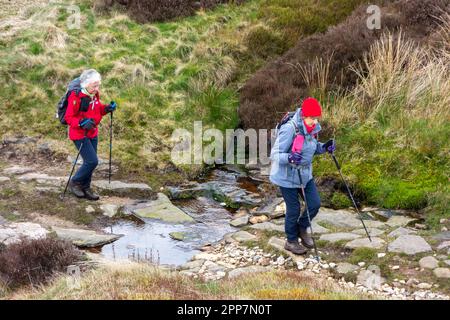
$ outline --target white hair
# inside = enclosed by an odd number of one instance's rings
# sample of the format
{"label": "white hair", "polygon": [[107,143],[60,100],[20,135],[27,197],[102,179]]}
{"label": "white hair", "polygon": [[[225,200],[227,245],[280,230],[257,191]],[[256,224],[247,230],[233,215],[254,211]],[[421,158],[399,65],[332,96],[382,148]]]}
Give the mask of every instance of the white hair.
{"label": "white hair", "polygon": [[94,69],[90,69],[83,71],[83,72],[80,77],[80,84],[82,88],[86,88],[89,84],[94,82],[101,81],[101,75]]}

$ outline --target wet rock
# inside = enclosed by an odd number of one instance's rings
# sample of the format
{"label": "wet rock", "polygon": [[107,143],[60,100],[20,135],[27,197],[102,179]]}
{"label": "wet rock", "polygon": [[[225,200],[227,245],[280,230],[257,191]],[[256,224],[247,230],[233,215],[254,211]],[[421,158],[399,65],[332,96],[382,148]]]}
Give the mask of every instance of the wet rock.
{"label": "wet rock", "polygon": [[92,230],[74,229],[67,229],[63,228],[53,227],[53,231],[55,231],[58,237],[64,240],[70,241],[75,245],[82,248],[84,247],[89,248],[93,247],[97,247],[113,242],[119,239],[123,235],[107,234],[102,234]]}
{"label": "wet rock", "polygon": [[387,210],[380,209],[372,211],[372,213],[376,218],[381,220],[382,221],[386,222],[388,220],[393,216],[393,212],[391,210]]}
{"label": "wet rock", "polygon": [[405,253],[406,254],[411,255],[424,252],[432,251],[432,249],[428,243],[421,237],[416,235],[402,235],[388,245],[388,251],[391,252]]}
{"label": "wet rock", "polygon": [[345,274],[356,271],[360,268],[359,267],[355,265],[345,262],[341,262],[343,263],[338,263],[336,268],[336,272],[340,274]]}
{"label": "wet rock", "polygon": [[173,232],[169,233],[169,236],[173,239],[178,241],[182,241],[185,240],[186,236],[186,233],[184,232]]}
{"label": "wet rock", "polygon": [[384,247],[385,243],[386,242],[382,239],[377,237],[371,237],[372,241],[372,242],[366,237],[367,238],[362,238],[353,240],[349,242],[345,245],[345,248],[350,249],[354,249],[363,247],[367,248],[380,249]]}
{"label": "wet rock", "polygon": [[145,207],[133,210],[133,213],[139,217],[144,218],[148,218],[157,219],[168,222],[173,223],[194,222],[194,219],[188,215],[183,211],[174,205],[172,203],[166,195],[162,193],[157,193],[157,199],[146,203]]}
{"label": "wet rock", "polygon": [[270,202],[259,208],[254,212],[253,211],[253,215],[264,215],[268,216],[272,218],[276,218],[284,216],[285,212],[285,204],[283,198],[276,198],[269,201]]}
{"label": "wet rock", "polygon": [[270,220],[269,219],[267,216],[263,215],[258,215],[260,216],[254,216],[249,219],[249,222],[252,224],[262,223]]}
{"label": "wet rock", "polygon": [[434,275],[438,278],[446,278],[446,279],[450,278],[450,269],[448,268],[437,268],[433,270]]}
{"label": "wet rock", "polygon": [[31,172],[33,171],[33,169],[26,167],[17,166],[13,166],[3,170],[3,173],[9,175],[19,175]]}
{"label": "wet rock", "polygon": [[265,222],[257,224],[251,226],[250,228],[260,230],[276,231],[280,232],[284,232],[284,226],[273,224],[275,223],[269,222]]}
{"label": "wet rock", "polygon": [[10,181],[10,178],[8,177],[0,177],[0,184],[5,183]]}
{"label": "wet rock", "polygon": [[7,245],[14,243],[19,242],[22,237],[24,238],[35,239],[45,238],[49,232],[38,224],[34,223],[26,222],[17,223],[5,224],[0,225],[0,243]]}
{"label": "wet rock", "polygon": [[434,269],[438,267],[439,261],[433,257],[432,256],[428,256],[426,257],[422,257],[424,258],[420,259],[419,264],[421,268],[430,269]]}
{"label": "wet rock", "polygon": [[334,243],[339,241],[346,240],[351,240],[356,239],[361,237],[360,235],[352,233],[331,233],[327,234],[321,235],[320,240],[323,240]]}
{"label": "wet rock", "polygon": [[404,216],[396,215],[397,216],[393,216],[385,223],[391,227],[404,227],[413,222],[417,221],[417,219],[412,218]]}
{"label": "wet rock", "polygon": [[247,267],[239,268],[232,270],[228,273],[228,278],[231,279],[236,278],[243,275],[248,274],[252,274],[264,272],[268,271],[269,270],[265,267],[261,266],[249,266]]}
{"label": "wet rock", "polygon": [[398,237],[402,235],[416,234],[417,232],[414,230],[409,229],[402,227],[400,227],[388,234],[388,238],[389,237],[395,238]]}
{"label": "wet rock", "polygon": [[[383,234],[384,232],[385,231],[375,228],[367,228],[370,236],[373,237],[375,237]],[[358,234],[364,236],[366,236],[367,235],[365,229],[363,228],[361,229],[357,229],[352,231],[352,233]]]}
{"label": "wet rock", "polygon": [[230,225],[237,228],[242,227],[247,225],[249,221],[249,216],[247,215],[248,216],[243,216],[238,218],[231,221],[230,220]]}
{"label": "wet rock", "polygon": [[103,212],[103,215],[107,216],[111,218],[115,216],[118,212],[120,207],[118,205],[112,204],[104,204],[100,206],[100,208]]}
{"label": "wet rock", "polygon": [[244,231],[241,231],[234,233],[232,236],[233,239],[239,242],[255,240],[257,237],[254,235],[248,232]]}
{"label": "wet rock", "polygon": [[167,188],[169,192],[169,196],[172,200],[185,199],[191,199],[196,198],[201,196],[206,197],[212,197],[212,191],[209,187],[208,185],[202,185],[195,182],[196,183],[191,183],[187,186],[181,187],[167,187]]}

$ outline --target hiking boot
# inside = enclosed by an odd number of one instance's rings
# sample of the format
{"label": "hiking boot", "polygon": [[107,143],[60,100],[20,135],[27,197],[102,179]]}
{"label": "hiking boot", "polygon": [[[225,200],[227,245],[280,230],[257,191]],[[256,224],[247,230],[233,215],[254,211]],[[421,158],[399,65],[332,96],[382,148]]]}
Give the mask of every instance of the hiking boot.
{"label": "hiking boot", "polygon": [[300,244],[299,243],[298,241],[290,242],[291,241],[286,241],[284,248],[289,251],[297,255],[301,255],[306,253],[307,251],[307,249]]}
{"label": "hiking boot", "polygon": [[69,191],[75,195],[75,196],[79,198],[83,198],[85,197],[85,193],[82,188],[82,186],[78,183],[71,180],[68,187]]}
{"label": "hiking boot", "polygon": [[305,247],[310,249],[314,247],[314,243],[312,238],[310,234],[307,231],[307,229],[300,228],[299,236],[301,240],[302,243]]}
{"label": "hiking boot", "polygon": [[90,188],[88,188],[84,190],[85,196],[88,200],[93,200],[95,201],[100,199],[99,195],[97,194],[89,187]]}

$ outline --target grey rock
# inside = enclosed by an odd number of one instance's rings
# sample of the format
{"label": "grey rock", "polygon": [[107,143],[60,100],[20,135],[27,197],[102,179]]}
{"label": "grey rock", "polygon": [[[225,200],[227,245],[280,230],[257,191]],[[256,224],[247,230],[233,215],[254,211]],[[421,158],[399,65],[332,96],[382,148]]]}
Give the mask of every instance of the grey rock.
{"label": "grey rock", "polygon": [[[370,236],[373,237],[375,237],[383,234],[384,232],[385,231],[375,228],[367,228]],[[352,231],[352,233],[354,233],[365,236],[367,235],[365,229],[363,228],[359,229],[357,229]]]}
{"label": "grey rock", "polygon": [[366,237],[364,238],[356,239],[349,242],[345,245],[345,248],[350,249],[354,249],[363,247],[367,248],[380,249],[384,247],[385,243],[386,242],[382,239],[377,237],[371,237],[372,241],[372,242]]}
{"label": "grey rock", "polygon": [[103,212],[103,215],[107,216],[111,218],[115,216],[116,216],[119,211],[120,206],[113,204],[104,204],[100,206],[100,208]]}
{"label": "grey rock", "polygon": [[85,210],[87,213],[94,213],[96,210],[90,205],[88,205]]}
{"label": "grey rock", "polygon": [[49,184],[57,186],[60,186],[65,180],[66,179],[62,177],[58,177],[50,176],[46,174],[36,173],[26,173],[28,174],[21,175],[18,179],[18,180],[23,181],[32,181],[34,180],[42,184]]}
{"label": "grey rock", "polygon": [[388,251],[393,252],[404,253],[409,255],[413,255],[413,254],[425,252],[432,251],[432,249],[428,243],[421,237],[416,235],[402,235],[388,245]]}
{"label": "grey rock", "polygon": [[444,231],[446,232],[442,232],[433,236],[433,239],[441,241],[450,241],[450,231]]}
{"label": "grey rock", "polygon": [[336,268],[336,272],[340,274],[345,274],[356,271],[360,268],[359,267],[355,265],[345,262],[341,262],[343,263],[338,263]]}
{"label": "grey rock", "polygon": [[21,238],[36,239],[45,238],[49,232],[38,224],[34,223],[26,222],[16,223],[6,224],[0,225],[0,243],[7,245],[14,243],[19,242]]}
{"label": "grey rock", "polygon": [[101,246],[115,241],[119,239],[123,235],[107,234],[101,234],[96,232],[92,230],[74,229],[65,229],[67,228],[52,227],[58,237],[65,240],[70,241],[75,245],[82,248],[84,247],[88,248]]}
{"label": "grey rock", "polygon": [[277,225],[271,222],[265,222],[257,224],[251,226],[250,228],[260,230],[276,231],[280,232],[284,232],[284,226],[280,225]]}
{"label": "grey rock", "polygon": [[317,222],[313,221],[312,220],[311,225],[315,234],[320,234],[329,233],[330,231],[330,230],[318,224]]}
{"label": "grey rock", "polygon": [[402,235],[416,234],[417,232],[414,230],[409,229],[402,227],[400,227],[388,234],[388,238],[389,237],[395,238]]}
{"label": "grey rock", "polygon": [[10,180],[10,178],[8,177],[0,177],[0,184],[3,183],[11,181]]}
{"label": "grey rock", "polygon": [[351,240],[356,239],[361,237],[362,236],[357,234],[351,233],[330,233],[322,235],[321,234],[320,240],[324,240],[332,243],[344,240]]}
{"label": "grey rock", "polygon": [[439,261],[433,257],[432,256],[428,256],[426,257],[422,257],[424,258],[420,259],[419,264],[421,268],[432,269],[434,269],[438,267]]}
{"label": "grey rock", "polygon": [[187,263],[182,266],[181,267],[182,270],[194,269],[201,268],[205,260],[198,259],[200,260],[195,260],[187,262]]}
{"label": "grey rock", "polygon": [[450,260],[448,259],[444,261],[444,263],[450,266]]}
{"label": "grey rock", "polygon": [[238,231],[232,235],[232,238],[239,242],[255,240],[257,237],[254,235],[248,232],[244,231]]}
{"label": "grey rock", "polygon": [[34,170],[32,169],[27,167],[15,166],[11,166],[13,167],[9,167],[3,170],[3,174],[4,173],[8,175],[19,175],[31,172]]}
{"label": "grey rock", "polygon": [[370,267],[366,270],[361,270],[357,277],[357,283],[362,285],[365,287],[373,290],[374,289],[380,290],[381,289],[381,285],[386,282],[386,281],[387,280],[380,276],[378,267],[372,266],[374,267]]}
{"label": "grey rock", "polygon": [[[361,222],[357,215],[347,210],[335,210],[327,208],[320,208],[318,215],[313,219],[317,222],[323,222],[330,225],[340,228],[347,229],[355,229],[361,227]],[[371,221],[374,223],[374,227],[378,227],[381,223],[377,221]]]}
{"label": "grey rock", "polygon": [[385,223],[391,227],[404,227],[413,222],[417,221],[417,219],[412,218],[404,216],[396,215],[397,216],[393,216]]}
{"label": "grey rock", "polygon": [[248,274],[252,274],[264,272],[268,271],[269,270],[265,268],[267,267],[259,266],[250,266],[248,267],[238,268],[230,271],[228,274],[228,278],[231,279],[236,278],[240,276]]}
{"label": "grey rock", "polygon": [[266,215],[274,219],[275,218],[281,217],[285,215],[285,206],[283,198],[275,198],[270,201],[270,202],[259,208],[255,211],[252,213],[255,215]]}
{"label": "grey rock", "polygon": [[380,209],[372,211],[372,214],[376,216],[379,219],[383,221],[387,221],[388,220],[393,216],[393,212],[391,210],[387,210]]}
{"label": "grey rock", "polygon": [[96,180],[92,182],[92,185],[100,189],[108,190],[113,191],[131,191],[135,190],[144,191],[152,191],[151,187],[146,184],[142,183],[127,183],[119,181],[111,181],[110,185],[108,180]]}
{"label": "grey rock", "polygon": [[450,278],[450,269],[448,268],[437,268],[433,270],[434,275],[438,278],[446,278],[446,279]]}
{"label": "grey rock", "polygon": [[249,220],[249,216],[247,215],[238,218],[231,221],[230,220],[230,225],[237,228],[242,227],[248,224]]}
{"label": "grey rock", "polygon": [[172,203],[166,195],[162,193],[157,193],[157,200],[149,201],[144,207],[133,210],[133,213],[139,217],[143,218],[147,218],[158,219],[166,222],[173,223],[194,222],[194,219],[188,215],[183,211],[174,205]]}

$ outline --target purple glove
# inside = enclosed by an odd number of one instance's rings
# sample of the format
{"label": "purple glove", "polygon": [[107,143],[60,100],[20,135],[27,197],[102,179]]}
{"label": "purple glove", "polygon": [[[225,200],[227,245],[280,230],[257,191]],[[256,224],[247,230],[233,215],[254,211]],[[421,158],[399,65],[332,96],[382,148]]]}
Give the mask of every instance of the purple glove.
{"label": "purple glove", "polygon": [[323,146],[328,153],[332,154],[336,149],[335,141],[332,139],[328,141],[323,145]]}
{"label": "purple glove", "polygon": [[288,159],[289,163],[297,165],[300,165],[302,158],[301,154],[297,152],[291,152],[288,157]]}

